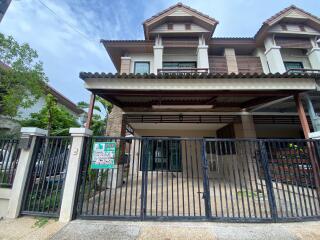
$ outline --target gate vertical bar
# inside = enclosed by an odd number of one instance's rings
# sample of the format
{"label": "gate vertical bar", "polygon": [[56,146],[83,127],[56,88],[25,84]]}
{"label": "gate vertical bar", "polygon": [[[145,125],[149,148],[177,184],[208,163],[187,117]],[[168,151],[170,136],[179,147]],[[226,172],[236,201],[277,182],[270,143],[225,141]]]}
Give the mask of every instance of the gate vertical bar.
{"label": "gate vertical bar", "polygon": [[259,140],[259,146],[261,158],[262,167],[263,169],[266,183],[267,195],[270,207],[271,214],[271,218],[275,221],[277,221],[278,217],[277,210],[276,202],[272,184],[272,179],[269,168],[268,157],[267,151],[265,145],[265,143],[261,140]]}
{"label": "gate vertical bar", "polygon": [[202,154],[201,160],[202,158],[203,179],[204,194],[205,208],[206,216],[209,220],[212,216],[211,208],[210,189],[209,184],[208,167],[208,163],[206,153],[206,140],[204,139],[202,139]]}
{"label": "gate vertical bar", "polygon": [[142,137],[141,141],[142,145],[141,158],[141,166],[142,174],[141,193],[141,208],[140,210],[141,220],[143,220],[145,219],[146,211],[146,206],[147,204],[146,199],[147,189],[147,185],[146,180],[147,182],[146,176],[147,170],[148,172],[147,165],[147,161],[148,159],[146,158],[147,154],[146,153],[147,149],[146,149],[149,143],[148,141],[150,140],[146,139],[143,139]]}

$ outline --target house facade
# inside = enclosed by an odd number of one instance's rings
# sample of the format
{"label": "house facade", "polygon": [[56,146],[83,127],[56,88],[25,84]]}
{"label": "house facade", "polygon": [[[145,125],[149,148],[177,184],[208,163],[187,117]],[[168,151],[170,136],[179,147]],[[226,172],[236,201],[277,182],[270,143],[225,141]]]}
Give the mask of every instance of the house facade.
{"label": "house facade", "polygon": [[[62,198],[61,205],[55,204],[51,207],[47,192],[54,184],[45,177],[29,178],[27,188],[21,183],[21,189],[29,189],[24,198],[20,214],[55,216],[68,221],[74,217],[84,219],[193,220],[203,220],[247,222],[269,222],[313,220],[320,218],[320,138],[319,119],[320,106],[319,88],[320,50],[318,40],[320,33],[320,19],[294,6],[287,8],[265,21],[253,38],[216,38],[214,33],[219,21],[179,3],[150,18],[143,23],[145,40],[101,40],[116,68],[118,73],[79,73],[87,89],[92,92],[86,128],[70,128],[71,137],[41,137],[43,144],[32,150],[33,176],[39,174],[37,165],[64,161],[68,169],[60,168],[60,172],[54,171],[54,180],[59,175],[55,195]],[[110,101],[114,105],[108,120],[106,136],[93,136],[89,129],[96,95]],[[48,167],[40,169],[41,176],[47,176]],[[17,217],[17,206],[10,214]],[[20,167],[26,161],[19,159]],[[29,158],[29,154],[21,154],[22,157]],[[60,161],[51,161],[55,156]]]}
{"label": "house facade", "polygon": [[[179,136],[241,138],[308,138],[308,130],[302,126],[297,109],[297,101],[307,98],[309,104],[303,103],[311,111],[320,112],[319,103],[319,83],[315,69],[320,70],[320,49],[318,43],[320,32],[320,19],[294,6],[290,6],[265,21],[254,37],[246,38],[215,38],[214,33],[218,21],[187,6],[179,3],[146,20],[143,24],[145,40],[101,40],[119,73],[115,74],[80,73],[80,77],[85,81],[85,87],[94,94],[104,97],[115,105],[109,120],[107,134],[111,136],[124,136],[128,126],[137,136]],[[309,122],[309,128],[314,131],[316,120],[316,114]],[[309,98],[300,94],[308,92]]]}

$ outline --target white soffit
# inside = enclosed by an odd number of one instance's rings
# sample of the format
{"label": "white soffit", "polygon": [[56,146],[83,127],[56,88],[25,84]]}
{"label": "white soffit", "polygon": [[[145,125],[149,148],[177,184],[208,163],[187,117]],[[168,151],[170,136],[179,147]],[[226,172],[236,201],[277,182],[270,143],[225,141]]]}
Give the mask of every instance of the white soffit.
{"label": "white soffit", "polygon": [[227,78],[201,79],[146,79],[130,78],[126,79],[110,78],[94,78],[85,80],[85,87],[88,89],[123,90],[316,90],[316,83],[314,79],[306,78],[237,78],[233,79]]}

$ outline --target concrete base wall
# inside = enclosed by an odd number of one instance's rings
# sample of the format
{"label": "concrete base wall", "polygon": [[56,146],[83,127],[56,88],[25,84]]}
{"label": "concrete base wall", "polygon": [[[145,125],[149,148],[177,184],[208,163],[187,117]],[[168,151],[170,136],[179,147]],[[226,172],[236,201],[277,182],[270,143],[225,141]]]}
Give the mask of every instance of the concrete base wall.
{"label": "concrete base wall", "polygon": [[0,218],[3,218],[7,216],[8,212],[9,201],[10,199],[11,193],[11,189],[4,188],[0,188]]}

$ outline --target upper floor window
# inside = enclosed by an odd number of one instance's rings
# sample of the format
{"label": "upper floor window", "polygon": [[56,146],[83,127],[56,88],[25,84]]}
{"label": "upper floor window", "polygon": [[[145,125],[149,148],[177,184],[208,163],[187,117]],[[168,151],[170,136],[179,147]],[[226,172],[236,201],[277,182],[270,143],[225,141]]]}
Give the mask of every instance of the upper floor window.
{"label": "upper floor window", "polygon": [[287,71],[291,69],[303,69],[304,67],[303,68],[303,63],[301,62],[295,62],[291,61],[289,62],[284,62],[285,67]]}
{"label": "upper floor window", "polygon": [[191,24],[190,23],[186,23],[185,26],[186,31],[187,30],[191,30]]}
{"label": "upper floor window", "polygon": [[134,73],[137,74],[149,74],[150,72],[150,63],[148,62],[135,62],[134,65]]}

